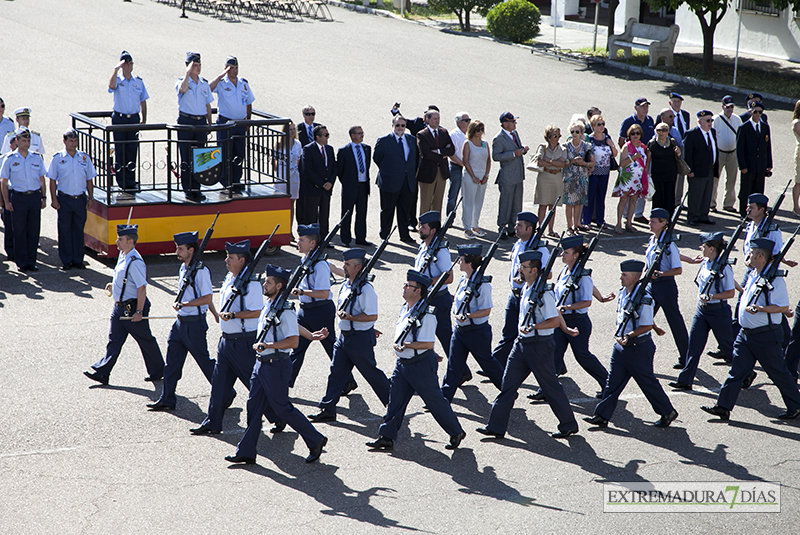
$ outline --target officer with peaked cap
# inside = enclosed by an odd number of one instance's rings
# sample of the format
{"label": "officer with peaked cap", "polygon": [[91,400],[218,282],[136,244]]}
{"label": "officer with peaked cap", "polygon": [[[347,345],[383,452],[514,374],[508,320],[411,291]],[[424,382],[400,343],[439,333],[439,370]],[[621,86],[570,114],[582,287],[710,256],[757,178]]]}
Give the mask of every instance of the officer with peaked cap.
{"label": "officer with peaked cap", "polygon": [[[231,391],[238,377],[248,390],[257,354],[251,349],[256,340],[258,318],[263,307],[263,293],[259,282],[256,277],[246,281],[240,281],[252,259],[249,239],[234,243],[225,242],[226,255],[225,264],[228,271],[221,287],[219,309],[223,310],[229,299],[233,298],[230,308],[219,314],[220,324],[222,332],[218,344],[216,361],[211,382],[212,386],[208,410],[208,415],[199,427],[190,429],[191,433],[196,435],[221,433],[222,421],[225,408],[223,398],[225,393]],[[242,284],[242,292],[234,296],[234,286],[238,281]]]}
{"label": "officer with peaked cap", "polygon": [[[122,50],[118,62],[115,66],[108,85],[108,92],[113,95],[113,111],[111,117],[111,125],[122,125],[143,124],[147,122],[147,100],[149,96],[143,81],[139,76],[132,74],[134,62],[129,52]],[[136,164],[139,145],[139,130],[121,130],[112,132],[115,142],[114,169],[117,185],[124,191],[124,195],[129,198],[139,189],[136,180]]]}
{"label": "officer with peaked cap", "polygon": [[[211,125],[213,95],[208,82],[200,76],[201,68],[201,58],[199,53],[187,52],[186,57],[186,71],[184,77],[178,79],[175,86],[177,93],[179,109],[178,124],[203,127]],[[200,191],[201,184],[194,178],[192,152],[194,148],[200,148],[205,146],[207,139],[207,130],[202,128],[187,130],[178,130],[178,144],[180,159],[180,172],[182,187],[186,195],[186,199],[193,202],[202,202],[206,198]]]}
{"label": "officer with peaked cap", "polygon": [[[129,334],[135,339],[142,353],[148,375],[145,381],[157,381],[163,377],[164,367],[164,360],[157,342],[151,332],[149,322],[146,318],[150,310],[150,301],[146,295],[147,284],[146,267],[144,260],[135,248],[138,240],[138,225],[117,225],[117,234],[116,245],[119,251],[118,261],[115,267],[112,282],[107,284],[106,291],[114,302],[105,357],[93,364],[90,371],[85,371],[84,375],[102,384],[108,384],[110,374],[120,354],[123,345]],[[121,318],[131,318],[125,322]]]}
{"label": "officer with peaked cap", "polygon": [[[22,127],[29,128],[30,124],[30,120],[31,108],[27,107],[20,107],[15,110],[15,115],[18,129]],[[37,132],[30,130],[31,141],[29,151],[40,154],[44,159],[44,146],[40,134]],[[0,154],[5,155],[9,153],[14,149],[10,146],[16,137],[16,130],[12,130],[6,134],[3,142],[2,149],[0,149]]]}

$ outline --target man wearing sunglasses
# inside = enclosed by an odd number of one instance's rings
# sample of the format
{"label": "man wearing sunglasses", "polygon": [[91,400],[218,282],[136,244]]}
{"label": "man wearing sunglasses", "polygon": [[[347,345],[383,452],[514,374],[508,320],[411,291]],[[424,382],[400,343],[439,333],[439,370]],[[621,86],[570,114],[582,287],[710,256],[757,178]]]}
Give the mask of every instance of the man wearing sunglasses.
{"label": "man wearing sunglasses", "polygon": [[764,105],[757,101],[750,101],[750,118],[742,124],[737,133],[737,157],[740,170],[739,211],[742,216],[746,215],[748,197],[752,193],[764,193],[766,176],[771,176],[772,168],[771,135],[769,125],[762,120]]}
{"label": "man wearing sunglasses", "polygon": [[333,186],[336,179],[336,162],[333,148],[328,145],[329,135],[327,127],[323,125],[316,125],[313,130],[314,142],[304,145],[299,167],[300,177],[300,196],[298,200],[297,217],[298,224],[305,225],[319,223],[321,237],[326,237],[329,231],[329,220],[330,204]]}
{"label": "man wearing sunglasses", "polygon": [[315,121],[316,112],[312,106],[308,105],[302,109],[303,118],[303,122],[299,123],[297,132],[299,141],[303,147],[314,141],[313,129],[321,124],[316,122]]}
{"label": "man wearing sunglasses", "polygon": [[713,113],[708,110],[703,110],[697,113],[698,126],[687,132],[684,141],[684,152],[685,160],[692,171],[687,175],[688,187],[688,225],[695,226],[702,224],[713,224],[708,215],[710,208],[712,191],[714,178],[718,176],[718,148],[716,130],[712,127],[713,119]]}

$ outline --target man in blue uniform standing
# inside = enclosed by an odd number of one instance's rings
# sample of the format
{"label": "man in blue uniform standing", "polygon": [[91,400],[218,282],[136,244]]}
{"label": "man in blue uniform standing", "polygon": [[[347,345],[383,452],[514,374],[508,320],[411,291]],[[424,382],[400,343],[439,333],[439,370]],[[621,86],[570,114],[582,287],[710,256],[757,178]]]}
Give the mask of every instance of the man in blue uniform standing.
{"label": "man in blue uniform standing", "polygon": [[[415,392],[420,395],[429,411],[450,437],[445,449],[456,449],[466,435],[458,421],[449,403],[442,393],[436,373],[437,357],[433,350],[437,318],[431,314],[425,314],[419,327],[412,328],[405,340],[400,344],[395,343],[393,347],[397,358],[390,385],[389,402],[384,420],[379,429],[379,439],[365,444],[370,448],[377,450],[392,450],[408,404]],[[403,287],[403,298],[405,302],[402,308],[396,325],[395,340],[400,337],[417,305],[425,296],[433,281],[425,275],[415,270],[408,270],[406,283]]]}
{"label": "man in blue uniform standing", "polygon": [[5,209],[12,213],[15,261],[20,271],[38,271],[36,264],[41,222],[41,211],[45,208],[47,199],[45,181],[45,165],[40,154],[29,151],[31,140],[31,134],[27,127],[20,127],[16,132],[18,148],[6,156],[0,168],[0,183]]}
{"label": "man in blue uniform standing", "polygon": [[[190,429],[191,433],[196,435],[211,434],[219,434],[222,429],[222,421],[225,408],[222,397],[232,389],[238,377],[248,390],[256,356],[252,348],[255,343],[258,318],[263,307],[263,295],[257,278],[243,282],[243,291],[233,300],[229,309],[219,314],[222,333],[218,343],[217,356],[211,383],[212,387],[208,411],[208,415],[199,427]],[[228,272],[220,290],[220,311],[233,295],[234,286],[252,260],[249,239],[238,242],[225,244],[227,255],[225,262]]]}
{"label": "man in blue uniform standing", "polygon": [[[11,211],[6,211],[2,195],[0,195],[0,209],[2,220],[4,227],[4,247],[8,261],[14,261],[13,246],[13,226],[11,215]],[[13,121],[7,117],[4,117],[6,106],[2,98],[0,98],[0,139],[5,139],[6,135],[11,134],[15,132],[15,126]]]}
{"label": "man in blue uniform standing", "polygon": [[751,242],[746,264],[752,270],[744,285],[738,310],[738,318],[741,328],[736,337],[733,348],[733,363],[721,388],[715,405],[700,407],[706,412],[727,421],[740,393],[744,381],[752,374],[755,363],[759,363],[780,392],[787,409],[778,415],[778,419],[793,419],[800,415],[800,392],[785,363],[782,347],[783,335],[781,329],[782,315],[789,311],[789,298],[783,277],[777,277],[767,285],[757,299],[753,299],[758,289],[761,272],[772,262],[774,242],[765,238],[756,238]]}
{"label": "man in blue uniform standing", "polygon": [[377,366],[374,351],[376,340],[374,324],[378,316],[378,299],[374,288],[370,282],[365,282],[357,296],[350,301],[346,309],[341,309],[353,290],[353,284],[364,266],[366,253],[363,249],[356,248],[344,252],[344,271],[346,278],[341,287],[338,298],[339,337],[334,345],[332,362],[325,395],[319,403],[320,413],[308,416],[310,420],[315,422],[334,421],[336,417],[336,406],[345,387],[352,374],[352,368],[356,367],[369,384],[384,406],[388,405],[390,382]]}
{"label": "man in blue uniform standing", "polygon": [[[223,124],[232,121],[251,120],[252,104],[255,99],[249,83],[246,79],[238,77],[238,59],[234,56],[227,56],[225,70],[209,83],[209,87],[218,97],[218,106],[217,124]],[[243,126],[236,126],[229,130],[218,130],[217,135],[218,142],[223,148],[223,153],[227,162],[221,182],[223,186],[232,188],[233,192],[240,192],[244,190],[244,186],[241,182],[243,164],[245,157],[245,142],[247,127]]]}
{"label": "man in blue uniform standing", "polygon": [[[113,112],[111,118],[112,125],[145,124],[147,117],[147,100],[149,96],[142,78],[132,74],[134,62],[129,52],[121,51],[119,62],[115,67],[108,84],[108,92],[113,95]],[[124,192],[117,199],[131,199],[134,193],[139,189],[136,180],[136,163],[139,144],[139,130],[122,130],[113,132],[115,144],[115,157],[114,168],[117,184]]]}
{"label": "man in blue uniform standing", "polygon": [[145,319],[149,314],[150,302],[146,295],[147,282],[145,262],[135,248],[138,238],[138,225],[117,225],[117,233],[116,246],[120,252],[112,280],[106,287],[106,292],[114,299],[114,306],[111,316],[109,335],[105,357],[91,366],[92,370],[83,372],[87,377],[102,384],[108,384],[110,374],[119,356],[123,345],[129,334],[134,338],[141,349],[148,375],[144,381],[153,381],[162,380],[164,369],[164,360],[158,344],[150,330],[149,320]]}
{"label": "man in blue uniform standing", "polygon": [[[206,337],[207,329],[206,314],[212,301],[213,291],[209,269],[202,265],[193,277],[186,280],[185,274],[199,248],[197,231],[174,234],[176,257],[182,262],[179,274],[179,292],[184,291],[182,301],[172,306],[177,312],[177,318],[169,332],[163,387],[160,398],[155,402],[146,405],[152,411],[174,410],[176,406],[176,387],[181,376],[187,353],[191,353],[207,380],[211,383],[215,365],[215,361],[209,357]],[[228,407],[236,394],[231,391],[226,397],[224,408]]]}
{"label": "man in blue uniform standing", "polygon": [[493,403],[488,423],[476,430],[481,434],[496,438],[502,438],[507,430],[510,414],[518,394],[518,389],[532,372],[551,409],[559,421],[558,432],[552,434],[552,438],[565,438],[578,432],[578,425],[566,394],[556,375],[553,356],[555,345],[553,338],[554,329],[559,327],[559,316],[553,293],[549,289],[542,294],[541,301],[537,303],[536,288],[536,282],[542,270],[541,252],[529,250],[519,254],[520,274],[525,283],[520,299],[520,309],[517,323],[519,335],[508,358],[500,392]]}
{"label": "man in blue uniform standing", "polygon": [[650,331],[653,327],[653,300],[648,293],[643,299],[633,318],[626,318],[625,309],[628,302],[634,295],[640,283],[641,274],[645,266],[644,262],[633,260],[627,260],[620,263],[622,287],[618,299],[616,327],[623,335],[616,338],[610,361],[608,380],[601,400],[596,407],[593,416],[583,419],[591,424],[603,428],[607,427],[615,409],[620,395],[630,379],[634,379],[653,408],[661,417],[654,425],[658,427],[667,427],[677,418],[678,414],[654,374],[653,363],[655,348]]}
{"label": "man in blue uniform standing", "polygon": [[281,430],[287,424],[300,434],[310,451],[305,460],[308,464],[319,459],[327,440],[289,400],[288,395],[289,385],[287,379],[291,373],[290,350],[296,347],[300,338],[297,316],[293,308],[279,311],[279,323],[266,329],[266,318],[267,314],[288,283],[291,272],[274,265],[268,265],[266,271],[267,276],[263,286],[267,300],[259,318],[258,335],[264,340],[251,346],[259,354],[252,373],[250,393],[247,403],[247,427],[234,455],[225,456],[225,460],[232,463],[255,464],[257,452],[256,448],[262,427],[262,415],[266,415],[269,421],[280,425]]}
{"label": "man in blue uniform standing", "polygon": [[[187,52],[186,57],[186,72],[184,77],[177,80],[176,86],[179,108],[179,116],[177,121],[178,125],[205,126],[211,125],[212,117],[211,105],[213,98],[211,89],[207,81],[200,76],[201,68],[201,58],[199,53]],[[200,191],[200,183],[194,178],[193,167],[193,149],[205,146],[207,139],[207,129],[178,130],[178,145],[180,157],[180,172],[182,187],[188,201],[201,202],[206,198]]]}
{"label": "man in blue uniform standing", "polygon": [[84,228],[87,217],[87,210],[93,205],[93,179],[97,174],[89,156],[82,151],[77,150],[78,142],[78,133],[73,129],[68,129],[63,136],[65,149],[53,155],[47,174],[50,183],[51,205],[58,213],[58,250],[62,271],[67,271],[73,268],[84,269]]}

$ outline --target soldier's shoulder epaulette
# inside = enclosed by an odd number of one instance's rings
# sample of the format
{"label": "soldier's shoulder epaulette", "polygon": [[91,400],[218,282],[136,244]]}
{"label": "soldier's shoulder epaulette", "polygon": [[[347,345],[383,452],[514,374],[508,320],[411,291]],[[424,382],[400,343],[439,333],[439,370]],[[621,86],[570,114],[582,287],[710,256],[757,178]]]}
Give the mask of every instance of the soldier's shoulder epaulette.
{"label": "soldier's shoulder epaulette", "polygon": [[243,78],[241,78],[241,81],[245,83],[249,83],[247,79]]}
{"label": "soldier's shoulder epaulette", "polygon": [[33,135],[41,136],[42,135],[38,132],[30,130],[32,131],[29,132]]}

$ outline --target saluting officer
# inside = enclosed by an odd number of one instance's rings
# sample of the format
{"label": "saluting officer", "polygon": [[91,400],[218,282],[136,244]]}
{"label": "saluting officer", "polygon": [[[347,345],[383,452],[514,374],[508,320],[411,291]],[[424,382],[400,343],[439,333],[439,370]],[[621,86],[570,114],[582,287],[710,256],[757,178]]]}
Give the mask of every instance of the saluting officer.
{"label": "saluting officer", "polygon": [[4,158],[0,170],[0,184],[5,207],[12,214],[14,243],[14,259],[20,271],[38,271],[36,264],[41,222],[41,212],[46,206],[45,165],[40,154],[30,151],[31,133],[26,127],[20,127],[16,132],[18,148]]}
{"label": "saluting officer", "polygon": [[603,392],[603,397],[596,407],[593,416],[583,419],[598,427],[605,428],[613,414],[619,397],[630,379],[634,379],[653,408],[662,417],[653,424],[657,427],[667,427],[676,419],[678,415],[654,374],[653,363],[655,348],[650,331],[653,327],[653,309],[652,298],[648,292],[630,322],[625,317],[625,308],[627,303],[635,293],[640,283],[641,274],[645,266],[643,262],[635,260],[627,260],[620,263],[622,287],[619,292],[616,323],[617,331],[621,328],[622,336],[616,338],[611,357],[608,380]]}
{"label": "saluting officer", "polygon": [[703,350],[707,341],[709,332],[713,331],[723,354],[733,355],[733,339],[731,325],[731,309],[726,300],[735,297],[735,284],[733,271],[730,265],[725,265],[720,276],[715,279],[707,293],[702,293],[711,277],[711,267],[713,263],[724,250],[726,246],[723,232],[714,233],[701,234],[701,253],[704,259],[695,279],[698,289],[698,304],[689,333],[689,348],[685,366],[675,382],[670,382],[669,386],[676,390],[692,390],[692,385]]}
{"label": "saluting officer", "polygon": [[[29,129],[30,121],[31,108],[27,107],[22,107],[15,110],[16,121],[19,128],[25,127]],[[31,130],[29,130],[31,141],[30,143],[29,152],[38,153],[44,158],[44,146],[40,134]],[[16,131],[12,130],[5,136],[0,154],[5,155],[14,150],[10,144],[16,139]]]}
{"label": "saluting officer", "polygon": [[776,417],[780,419],[792,419],[800,415],[800,390],[788,370],[783,356],[782,345],[783,337],[780,326],[782,315],[789,310],[789,298],[783,277],[776,277],[763,291],[756,301],[750,302],[758,287],[758,280],[762,271],[772,262],[774,243],[767,238],[756,238],[751,243],[746,266],[752,268],[742,292],[738,315],[741,328],[733,345],[733,362],[727,377],[720,390],[716,405],[700,407],[706,412],[726,421],[735,405],[744,380],[752,375],[755,362],[759,363],[780,392],[787,409]]}
{"label": "saluting officer", "polygon": [[[179,116],[177,120],[178,125],[207,126],[211,125],[213,95],[208,82],[200,76],[201,68],[201,57],[199,53],[187,52],[186,57],[186,72],[184,77],[177,80],[176,86],[179,108]],[[187,130],[178,130],[178,145],[180,157],[180,173],[182,185],[187,200],[198,202],[205,200],[205,196],[200,191],[201,184],[194,178],[193,167],[193,148],[204,147],[207,140],[207,130],[202,128]]]}
{"label": "saluting officer", "polygon": [[62,265],[60,269],[65,272],[73,268],[84,269],[84,229],[87,217],[87,211],[93,204],[93,179],[97,174],[90,158],[85,152],[78,150],[78,132],[70,127],[63,136],[65,149],[53,155],[47,174],[50,183],[51,205],[58,213],[58,252]]}
{"label": "saluting officer", "polygon": [[[520,295],[524,282],[519,273],[519,254],[531,248],[539,219],[536,215],[530,212],[518,212],[514,228],[518,239],[512,248],[510,277],[511,291],[507,302],[501,339],[493,350],[492,355],[504,368],[518,334],[518,327],[520,304]],[[550,254],[546,246],[542,244],[536,250],[541,253],[541,264],[546,265],[549,260]]]}
{"label": "saluting officer", "polygon": [[[222,333],[218,343],[217,356],[211,383],[212,385],[208,411],[208,415],[199,427],[190,429],[191,433],[196,435],[221,433],[225,407],[223,396],[232,390],[237,378],[249,389],[256,355],[252,348],[256,340],[258,318],[263,307],[263,294],[258,280],[254,278],[243,282],[243,292],[233,300],[229,310],[219,314]],[[220,311],[232,296],[234,284],[243,276],[243,272],[252,260],[249,239],[234,243],[226,242],[225,247],[227,255],[225,261],[228,272],[222,284],[220,295]]]}
{"label": "saluting officer", "polygon": [[529,250],[522,252],[519,256],[520,267],[519,272],[525,284],[520,299],[520,310],[518,318],[518,337],[506,364],[501,390],[493,403],[488,423],[477,430],[481,434],[501,439],[507,430],[510,414],[518,394],[518,389],[532,372],[551,409],[559,421],[558,432],[552,434],[552,438],[565,438],[578,432],[578,425],[566,394],[556,375],[553,354],[554,349],[553,332],[559,326],[560,320],[552,291],[548,290],[543,293],[541,303],[536,302],[536,296],[531,296],[542,269],[541,252]]}
{"label": "saluting officer", "polygon": [[[181,376],[187,353],[191,353],[207,380],[211,383],[215,365],[215,360],[210,358],[207,346],[206,334],[208,329],[206,314],[212,301],[213,291],[209,269],[202,265],[188,282],[184,281],[185,274],[199,248],[198,238],[199,233],[195,231],[175,234],[176,255],[181,264],[179,275],[179,292],[185,288],[182,302],[173,304],[173,308],[177,311],[177,317],[168,335],[166,361],[163,386],[160,398],[155,402],[146,404],[150,411],[174,410],[176,406],[176,387]],[[224,409],[229,406],[235,395],[232,389],[226,395]]]}
{"label": "saluting officer", "polygon": [[384,407],[389,403],[389,381],[383,372],[377,366],[374,351],[376,343],[376,334],[374,324],[378,316],[378,299],[373,285],[369,282],[364,283],[358,296],[351,301],[347,309],[341,309],[352,290],[352,286],[365,264],[366,250],[355,248],[344,252],[344,272],[346,277],[339,291],[338,300],[339,336],[334,345],[332,362],[325,395],[319,403],[320,412],[308,417],[313,422],[335,421],[336,417],[336,406],[355,366],[370,385]]}
{"label": "saluting officer", "polygon": [[[113,95],[113,112],[111,118],[112,125],[146,124],[147,115],[147,100],[149,96],[142,78],[132,74],[134,62],[129,52],[122,51],[118,62],[115,66],[108,85],[108,92]],[[139,130],[134,130],[113,131],[115,146],[115,155],[114,170],[117,184],[123,191],[122,198],[130,198],[139,189],[136,180],[136,162],[139,145]]]}
{"label": "saluting officer", "polygon": [[[209,83],[210,88],[218,97],[218,106],[217,124],[224,124],[231,121],[251,120],[252,104],[255,99],[249,83],[246,79],[238,77],[238,59],[234,56],[228,56],[225,65],[225,70]],[[245,157],[245,139],[247,131],[247,126],[236,126],[229,130],[217,130],[217,142],[222,146],[226,161],[229,161],[229,167],[225,166],[223,178],[221,182],[224,187],[231,187],[233,191],[243,191],[245,184],[241,184],[242,168]]]}
{"label": "saluting officer", "polygon": [[[123,345],[130,334],[138,344],[143,356],[148,375],[144,381],[153,381],[162,380],[164,369],[164,360],[157,342],[150,330],[149,320],[145,319],[149,314],[151,304],[146,295],[147,284],[146,267],[144,260],[135,248],[138,238],[138,225],[117,225],[116,246],[120,252],[114,271],[113,280],[106,285],[106,292],[115,300],[111,316],[109,335],[105,357],[92,365],[92,370],[83,372],[87,377],[102,384],[108,384],[110,374],[120,354]],[[131,318],[125,322],[121,318]]]}
{"label": "saluting officer", "polygon": [[[280,322],[267,330],[262,341],[251,346],[258,354],[251,378],[250,394],[247,403],[247,427],[237,447],[236,454],[224,457],[231,463],[255,464],[257,452],[256,448],[262,427],[262,415],[266,415],[269,421],[276,424],[271,432],[280,432],[288,425],[298,432],[311,451],[305,461],[310,463],[319,459],[327,440],[289,400],[288,394],[291,363],[289,350],[297,346],[299,338],[298,319],[294,309],[290,308],[280,312]],[[265,329],[267,313],[286,286],[292,273],[275,265],[267,265],[263,291],[267,299],[259,317],[258,332],[259,338]]]}
{"label": "saluting officer", "polygon": [[[422,319],[421,325],[412,329],[402,344],[395,343],[393,347],[397,358],[390,385],[389,402],[384,420],[379,429],[379,439],[365,443],[369,448],[379,450],[391,450],[405,415],[406,408],[415,391],[419,395],[438,423],[450,437],[445,449],[456,449],[466,435],[458,421],[449,402],[444,397],[437,378],[437,356],[433,350],[435,342],[436,315],[426,314]],[[419,302],[424,299],[433,282],[429,277],[415,270],[407,270],[407,281],[403,287],[403,298],[405,302],[400,312],[395,331],[395,341],[400,336],[407,326],[410,316]]]}
{"label": "saluting officer", "polygon": [[491,283],[487,282],[481,284],[479,289],[463,312],[459,314],[464,303],[467,289],[470,282],[475,282],[476,272],[484,261],[481,255],[483,247],[479,244],[465,244],[457,246],[459,257],[457,262],[462,273],[455,295],[452,310],[456,324],[450,340],[450,356],[442,388],[445,398],[451,402],[466,370],[467,355],[471,353],[485,374],[499,390],[502,384],[503,368],[491,354],[491,346],[492,332],[489,319],[493,304]]}

